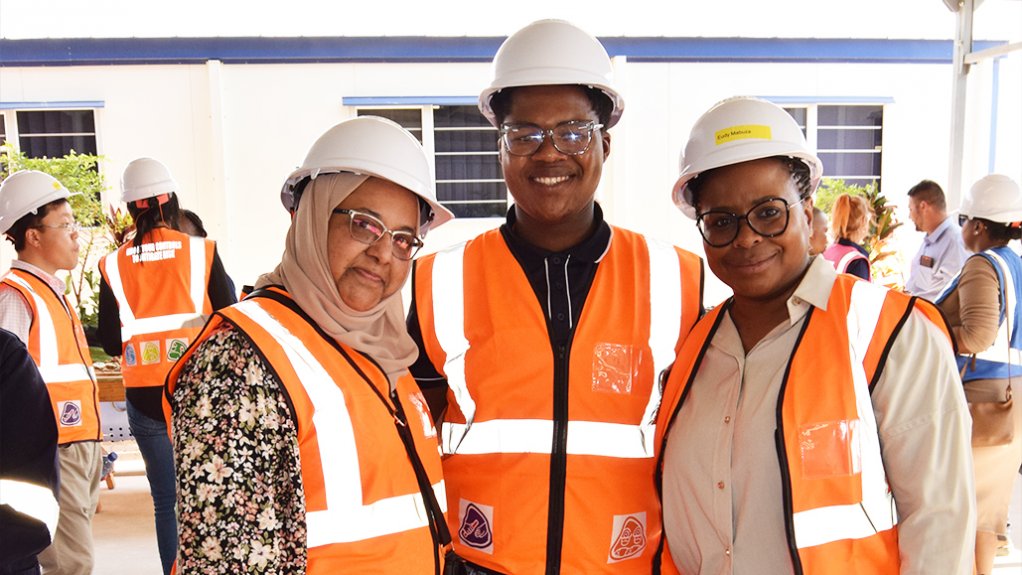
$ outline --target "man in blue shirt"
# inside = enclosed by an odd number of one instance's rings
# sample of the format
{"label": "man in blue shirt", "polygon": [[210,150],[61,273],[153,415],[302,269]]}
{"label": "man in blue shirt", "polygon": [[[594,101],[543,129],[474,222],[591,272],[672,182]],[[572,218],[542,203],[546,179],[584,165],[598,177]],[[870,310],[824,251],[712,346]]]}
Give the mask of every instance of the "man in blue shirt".
{"label": "man in blue shirt", "polygon": [[940,186],[931,180],[923,180],[909,190],[909,216],[918,230],[926,233],[918,252],[911,261],[910,273],[904,289],[909,293],[933,301],[949,282],[958,274],[969,254],[963,243],[960,226],[947,214],[945,195]]}

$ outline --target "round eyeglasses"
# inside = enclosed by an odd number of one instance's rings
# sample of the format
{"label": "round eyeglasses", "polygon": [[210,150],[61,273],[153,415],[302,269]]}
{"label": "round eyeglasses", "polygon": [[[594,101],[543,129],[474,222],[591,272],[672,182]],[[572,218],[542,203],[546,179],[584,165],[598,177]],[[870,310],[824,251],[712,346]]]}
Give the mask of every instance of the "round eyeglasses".
{"label": "round eyeglasses", "polygon": [[749,228],[761,236],[769,238],[779,236],[785,232],[789,222],[790,209],[802,203],[805,197],[792,204],[781,198],[768,198],[756,204],[742,216],[722,209],[712,209],[697,215],[697,226],[705,242],[713,247],[724,247],[730,245],[738,236],[741,220],[745,221]]}
{"label": "round eyeglasses", "polygon": [[536,153],[542,146],[545,139],[549,136],[555,149],[560,152],[567,155],[582,155],[587,151],[592,141],[592,136],[594,131],[603,127],[603,125],[592,121],[575,120],[563,122],[550,129],[545,129],[533,124],[502,124],[500,128],[500,137],[506,150],[512,155],[521,156],[530,156]]}
{"label": "round eyeglasses", "polygon": [[64,230],[70,233],[76,233],[81,231],[82,227],[80,223],[76,222],[67,222],[69,223],[55,224],[39,224],[31,227],[37,229],[42,228]]}
{"label": "round eyeglasses", "polygon": [[373,245],[382,238],[384,234],[391,234],[391,248],[393,256],[402,260],[411,260],[424,244],[422,240],[415,236],[412,232],[391,230],[379,219],[369,214],[355,210],[336,208],[332,213],[349,216],[349,232],[353,239],[367,245]]}

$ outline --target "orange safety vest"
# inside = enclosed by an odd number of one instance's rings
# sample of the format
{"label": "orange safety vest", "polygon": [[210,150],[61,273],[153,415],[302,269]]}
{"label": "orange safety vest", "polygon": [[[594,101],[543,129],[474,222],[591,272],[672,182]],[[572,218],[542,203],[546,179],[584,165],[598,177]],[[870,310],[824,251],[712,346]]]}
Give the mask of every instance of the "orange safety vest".
{"label": "orange safety vest", "polygon": [[[196,341],[201,342],[224,321],[234,325],[257,347],[281,381],[295,419],[300,456],[300,474],[305,495],[308,556],[307,574],[358,573],[387,573],[397,575],[434,574],[433,555],[438,546],[431,536],[425,504],[410,459],[394,425],[393,402],[397,398],[438,503],[445,509],[445,496],[435,430],[423,397],[409,374],[398,379],[395,392],[388,395],[389,381],[374,361],[322,334],[283,291],[271,288],[278,298],[257,296],[218,311]],[[184,359],[174,366],[167,379],[167,399],[173,410],[173,394]],[[390,397],[385,407],[380,395]],[[185,358],[197,347],[191,346]]]}
{"label": "orange safety vest", "polygon": [[[786,449],[779,454],[786,519],[786,532],[795,572],[815,575],[857,573],[898,574],[900,566],[895,503],[884,470],[878,430],[869,395],[881,376],[890,346],[910,313],[918,308],[951,339],[944,318],[932,303],[841,274],[836,278],[826,309],[811,309],[792,352],[780,393],[783,398],[777,424]],[[726,309],[730,307],[730,301],[705,316],[691,332],[668,379],[656,429],[658,485],[662,471],[665,438],[679,412]],[[669,558],[664,561],[665,572],[675,572]]]}
{"label": "orange safety vest", "polygon": [[[505,573],[544,573],[547,569],[549,545],[560,546],[560,560],[551,560],[561,573],[648,573],[661,533],[659,502],[653,485],[653,421],[661,397],[657,376],[673,362],[681,342],[701,313],[702,265],[698,256],[614,227],[609,247],[599,264],[560,374],[555,372],[555,350],[551,348],[545,314],[525,274],[496,229],[463,244],[417,260],[415,275],[415,298],[425,349],[435,368],[448,379],[450,404],[441,430],[445,477],[448,483],[448,520],[457,552],[473,563]],[[551,476],[555,457],[566,462],[564,479]],[[567,421],[554,421],[555,404],[566,401]],[[550,521],[550,509],[563,513],[563,522]]]}
{"label": "orange safety vest", "polygon": [[27,347],[46,384],[57,422],[59,445],[82,441],[97,441],[101,439],[98,388],[87,341],[78,316],[63,294],[58,295],[44,280],[29,272],[13,268],[3,279],[3,283],[19,291],[31,308],[33,320],[30,328]]}
{"label": "orange safety vest", "polygon": [[137,248],[131,241],[100,260],[99,269],[116,299],[121,323],[122,350],[121,363],[123,380],[126,387],[147,387],[162,386],[167,373],[201,329],[212,309],[208,293],[215,243],[211,240],[189,236],[181,232],[167,228],[155,228]]}

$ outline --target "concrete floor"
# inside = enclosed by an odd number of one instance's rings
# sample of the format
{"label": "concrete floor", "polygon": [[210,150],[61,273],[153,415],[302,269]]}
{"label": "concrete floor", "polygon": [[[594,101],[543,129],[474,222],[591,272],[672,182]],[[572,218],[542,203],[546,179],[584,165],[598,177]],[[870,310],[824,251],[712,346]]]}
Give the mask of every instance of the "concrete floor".
{"label": "concrete floor", "polygon": [[[157,550],[152,506],[148,482],[142,472],[143,468],[137,454],[130,451],[129,442],[110,443],[120,456],[116,464],[115,488],[109,491],[105,484],[101,486],[101,510],[94,519],[93,529],[96,552],[95,575],[162,575]],[[1013,527],[1011,534],[1015,549],[1011,556],[999,558],[993,575],[1019,575],[1022,571],[1022,478],[1016,481],[1009,518]]]}

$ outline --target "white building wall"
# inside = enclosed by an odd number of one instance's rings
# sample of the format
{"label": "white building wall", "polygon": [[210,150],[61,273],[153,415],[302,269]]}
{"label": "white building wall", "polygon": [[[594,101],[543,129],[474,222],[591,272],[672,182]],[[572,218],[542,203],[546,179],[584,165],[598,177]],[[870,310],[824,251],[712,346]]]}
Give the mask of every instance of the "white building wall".
{"label": "white building wall", "polygon": [[[106,202],[119,202],[118,177],[128,161],[147,154],[168,164],[181,186],[181,204],[200,213],[220,247],[223,260],[238,285],[250,283],[278,262],[289,220],[278,200],[281,183],[302,161],[310,145],[327,128],[357,112],[341,103],[344,97],[423,96],[475,96],[486,83],[490,65],[454,63],[364,64],[221,64],[214,62],[203,65],[113,66],[0,68],[0,102],[98,100],[106,104],[97,111],[98,142],[108,185]],[[864,104],[889,99],[884,115],[883,190],[898,206],[908,206],[903,192],[924,177],[943,183],[947,175],[951,65],[923,64],[860,64],[648,63],[614,60],[627,103],[622,122],[612,131],[612,150],[599,195],[609,221],[701,252],[701,243],[693,224],[672,206],[669,195],[678,169],[678,155],[693,122],[714,102],[732,95],[862,98]],[[1020,138],[1022,76],[1017,55],[1000,62],[999,121],[997,167],[1017,179],[1022,173]],[[992,63],[975,67],[970,83],[970,126],[965,173],[976,178],[986,172],[989,157]],[[467,238],[500,223],[499,219],[456,221],[435,231],[427,241],[428,252]],[[710,275],[707,284],[707,302],[720,301],[728,291]],[[910,251],[919,240],[908,225],[899,236]],[[9,246],[3,246],[0,261],[11,257]]]}

